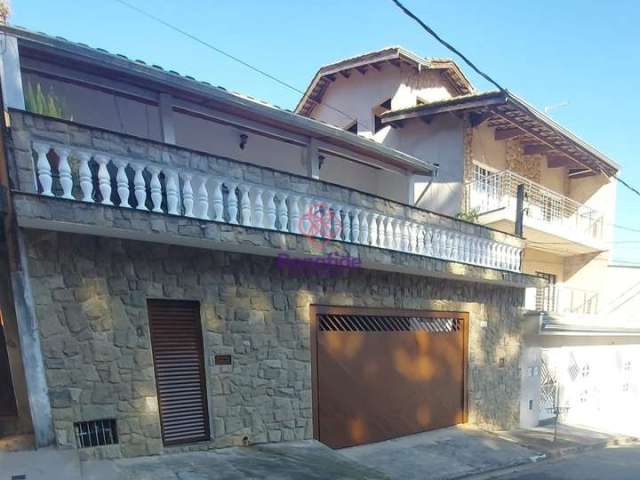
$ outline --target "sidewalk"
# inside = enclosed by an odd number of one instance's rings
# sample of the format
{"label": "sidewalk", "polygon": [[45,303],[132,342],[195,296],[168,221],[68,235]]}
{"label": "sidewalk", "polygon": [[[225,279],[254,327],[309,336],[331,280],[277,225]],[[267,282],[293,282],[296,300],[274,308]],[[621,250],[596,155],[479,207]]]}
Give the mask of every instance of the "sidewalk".
{"label": "sidewalk", "polygon": [[8,451],[0,451],[0,480],[81,480],[80,464],[77,451],[72,449],[63,450],[51,447],[34,450]]}
{"label": "sidewalk", "polygon": [[78,450],[60,450],[53,448],[12,452],[0,452],[0,480],[24,479],[29,480],[224,480],[258,479],[311,480],[337,479],[346,480],[415,480],[419,479],[442,480],[491,478],[506,471],[548,459],[556,459],[585,451],[638,442],[635,438],[602,433],[560,425],[557,441],[553,442],[553,428],[518,429],[506,432],[490,432],[468,426],[457,427],[428,432],[378,443],[339,450],[333,450],[315,441],[291,442],[127,459],[78,461]]}
{"label": "sidewalk", "polygon": [[463,478],[481,473],[509,468],[533,462],[539,456],[538,452],[480,429],[468,426],[459,426],[409,436],[372,444],[339,450],[340,453],[354,460],[372,467],[385,473],[393,480],[415,480],[419,479],[440,480],[450,480]]}
{"label": "sidewalk", "polygon": [[636,437],[609,433],[598,432],[587,429],[558,424],[557,437],[554,443],[554,429],[552,425],[528,429],[516,429],[506,432],[493,432],[493,434],[507,441],[513,442],[521,446],[538,452],[546,458],[558,458],[586,451],[636,443],[640,440]]}

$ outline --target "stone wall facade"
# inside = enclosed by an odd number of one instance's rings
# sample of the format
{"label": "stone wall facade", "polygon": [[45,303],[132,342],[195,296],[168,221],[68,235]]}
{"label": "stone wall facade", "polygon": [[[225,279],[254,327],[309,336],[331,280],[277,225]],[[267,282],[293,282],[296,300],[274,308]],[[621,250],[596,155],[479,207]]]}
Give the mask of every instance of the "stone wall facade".
{"label": "stone wall facade", "polygon": [[[338,277],[293,277],[277,268],[274,258],[84,235],[24,230],[26,252],[40,333],[57,441],[60,446],[75,446],[73,422],[113,417],[117,419],[120,438],[119,446],[82,450],[93,456],[132,456],[176,451],[162,446],[159,416],[154,404],[156,392],[146,304],[147,299],[168,298],[200,301],[205,363],[212,440],[191,448],[215,448],[241,443],[245,436],[253,443],[305,439],[313,437],[309,305],[315,304],[459,311],[470,312],[468,382],[469,422],[504,429],[518,424],[520,386],[518,364],[521,331],[517,307],[522,304],[523,289],[359,269]],[[232,366],[214,366],[213,357],[218,354],[232,354]]]}

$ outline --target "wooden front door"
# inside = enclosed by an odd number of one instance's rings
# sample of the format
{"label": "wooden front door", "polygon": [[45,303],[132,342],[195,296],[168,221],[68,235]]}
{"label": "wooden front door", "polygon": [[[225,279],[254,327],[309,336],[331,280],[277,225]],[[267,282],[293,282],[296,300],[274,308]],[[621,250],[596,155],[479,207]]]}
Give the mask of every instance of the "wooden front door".
{"label": "wooden front door", "polygon": [[163,441],[167,445],[196,442],[210,439],[206,392],[199,302],[159,300],[148,300],[148,306],[151,336]]}

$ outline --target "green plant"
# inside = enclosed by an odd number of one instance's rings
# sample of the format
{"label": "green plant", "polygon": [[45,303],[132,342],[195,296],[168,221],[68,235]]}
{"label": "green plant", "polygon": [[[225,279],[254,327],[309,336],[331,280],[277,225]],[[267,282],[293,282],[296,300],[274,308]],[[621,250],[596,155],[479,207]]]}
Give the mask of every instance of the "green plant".
{"label": "green plant", "polygon": [[466,211],[460,212],[454,216],[458,219],[473,223],[477,223],[478,222],[479,214],[480,213],[478,208],[474,208]]}
{"label": "green plant", "polygon": [[46,94],[43,90],[42,86],[39,82],[34,85],[28,82],[25,92],[25,109],[30,112],[68,120],[70,119],[66,113],[63,101],[57,96],[55,94],[51,88]]}

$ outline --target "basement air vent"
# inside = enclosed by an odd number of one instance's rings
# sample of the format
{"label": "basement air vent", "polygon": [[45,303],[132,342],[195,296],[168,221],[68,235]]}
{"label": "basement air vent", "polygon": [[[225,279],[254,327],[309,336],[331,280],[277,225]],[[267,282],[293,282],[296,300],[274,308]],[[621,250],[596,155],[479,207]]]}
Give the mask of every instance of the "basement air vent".
{"label": "basement air vent", "polygon": [[115,419],[102,419],[100,420],[78,422],[74,423],[76,437],[78,446],[81,448],[93,447],[109,445],[118,443],[118,437]]}
{"label": "basement air vent", "polygon": [[360,315],[341,315],[321,314],[319,317],[319,331],[349,331],[372,332],[405,331],[425,331],[431,333],[447,333],[459,331],[462,327],[462,319],[445,317],[441,318],[412,316],[411,317],[395,316]]}

